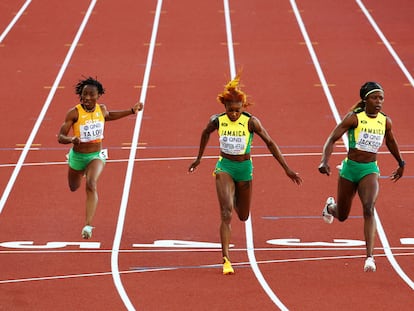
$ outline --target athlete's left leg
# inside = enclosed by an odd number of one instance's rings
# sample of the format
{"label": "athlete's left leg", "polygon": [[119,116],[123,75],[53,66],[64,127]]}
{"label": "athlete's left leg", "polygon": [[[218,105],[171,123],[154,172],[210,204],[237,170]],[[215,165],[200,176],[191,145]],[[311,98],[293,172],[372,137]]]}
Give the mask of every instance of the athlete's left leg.
{"label": "athlete's left leg", "polygon": [[245,222],[248,218],[250,213],[250,209],[252,193],[252,180],[248,181],[244,181],[236,182],[235,185],[235,200],[234,207],[240,220]]}
{"label": "athlete's left leg", "polygon": [[375,236],[376,232],[376,224],[374,214],[375,203],[379,192],[379,184],[378,180],[379,178],[378,174],[370,174],[361,179],[358,186],[358,194],[360,198],[363,208],[364,224],[364,234],[366,242],[366,247],[367,257],[372,257],[373,253]]}
{"label": "athlete's left leg", "polygon": [[86,217],[85,224],[91,226],[98,202],[97,182],[102,172],[105,165],[103,161],[99,159],[95,159],[90,162],[87,167],[85,171],[86,183]]}

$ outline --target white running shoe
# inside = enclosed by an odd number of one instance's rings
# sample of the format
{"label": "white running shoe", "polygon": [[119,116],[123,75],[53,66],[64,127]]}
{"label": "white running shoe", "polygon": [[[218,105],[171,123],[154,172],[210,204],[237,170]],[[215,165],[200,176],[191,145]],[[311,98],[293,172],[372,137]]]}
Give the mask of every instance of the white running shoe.
{"label": "white running shoe", "polygon": [[364,272],[375,272],[376,270],[376,266],[375,261],[373,257],[367,257],[367,259],[365,261],[364,268]]}
{"label": "white running shoe", "polygon": [[92,236],[92,230],[94,227],[87,225],[82,229],[82,233],[81,234],[83,239],[90,239]]}
{"label": "white running shoe", "polygon": [[330,224],[332,223],[334,219],[333,215],[330,214],[328,210],[328,206],[335,204],[335,201],[333,197],[328,197],[327,201],[326,202],[325,206],[322,213],[323,218],[326,223]]}

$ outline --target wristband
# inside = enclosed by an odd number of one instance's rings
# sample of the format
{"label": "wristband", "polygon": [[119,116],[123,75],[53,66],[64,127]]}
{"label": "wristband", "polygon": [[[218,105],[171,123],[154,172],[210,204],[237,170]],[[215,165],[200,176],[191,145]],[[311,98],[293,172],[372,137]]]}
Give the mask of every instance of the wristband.
{"label": "wristband", "polygon": [[398,163],[399,167],[404,168],[405,164],[405,161],[404,160],[400,160]]}
{"label": "wristband", "polygon": [[131,108],[132,115],[133,114],[135,114],[135,112],[133,108]]}

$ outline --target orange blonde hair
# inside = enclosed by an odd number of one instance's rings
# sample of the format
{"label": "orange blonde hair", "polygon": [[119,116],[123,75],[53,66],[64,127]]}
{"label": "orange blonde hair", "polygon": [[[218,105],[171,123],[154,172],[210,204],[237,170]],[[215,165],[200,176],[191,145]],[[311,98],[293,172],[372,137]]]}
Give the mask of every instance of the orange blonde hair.
{"label": "orange blonde hair", "polygon": [[236,76],[233,80],[229,81],[225,86],[224,90],[222,93],[218,94],[217,101],[223,104],[224,106],[226,103],[237,102],[242,102],[243,107],[246,107],[252,104],[247,101],[247,95],[241,90],[240,85],[240,73],[236,75]]}

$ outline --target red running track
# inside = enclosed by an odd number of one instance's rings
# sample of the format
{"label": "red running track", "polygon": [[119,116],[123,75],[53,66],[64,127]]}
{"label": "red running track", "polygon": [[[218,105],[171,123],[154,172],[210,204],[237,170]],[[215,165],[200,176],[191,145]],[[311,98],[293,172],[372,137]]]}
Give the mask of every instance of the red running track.
{"label": "red running track", "polygon": [[[414,96],[412,79],[413,67],[411,36],[413,3],[407,0],[394,1],[390,4],[364,0],[364,5],[387,41],[383,42],[356,1],[296,1],[298,12],[293,1],[233,1],[229,3],[234,53],[229,57],[224,1],[161,1],[157,10],[157,1],[53,1],[31,1],[0,44],[1,115],[0,170],[1,203],[0,208],[0,310],[332,310],[364,309],[369,310],[412,310],[414,306],[413,287],[414,272],[412,263],[414,238],[411,221],[414,213],[410,191],[413,185],[410,105]],[[407,163],[406,177],[394,185],[386,178],[397,165],[385,148],[379,158],[383,176],[377,210],[383,230],[376,242],[377,273],[363,273],[364,250],[360,202],[355,200],[351,218],[344,224],[325,225],[319,216],[326,197],[335,193],[337,176],[324,177],[316,171],[323,143],[336,122],[333,110],[342,117],[357,99],[359,86],[367,80],[378,80],[386,89],[385,112],[391,116],[399,143]],[[291,183],[257,137],[254,143],[255,174],[250,236],[248,225],[233,220],[232,254],[236,275],[222,277],[218,230],[219,216],[212,171],[217,153],[217,145],[213,135],[204,160],[195,174],[187,175],[187,168],[197,152],[200,133],[211,115],[223,109],[214,99],[230,75],[232,66],[243,69],[243,84],[255,105],[251,108],[280,146],[290,165],[299,171],[305,182],[300,188]],[[96,75],[108,91],[101,100],[111,109],[122,109],[130,106],[140,98],[146,101],[142,119],[128,118],[108,125],[105,142],[110,158],[99,183],[100,202],[95,219],[93,240],[83,241],[80,237],[84,213],[84,189],[74,194],[67,189],[65,155],[68,147],[57,144],[56,134],[68,109],[76,104],[73,86],[82,75]],[[26,1],[0,1],[0,33],[9,25]],[[339,143],[332,164],[344,158],[344,147]],[[130,145],[138,147],[134,166],[130,160]],[[157,29],[155,45],[150,44],[153,30]],[[350,240],[343,245],[334,239]],[[150,78],[145,88],[145,74]],[[305,33],[312,44],[306,44]]]}

